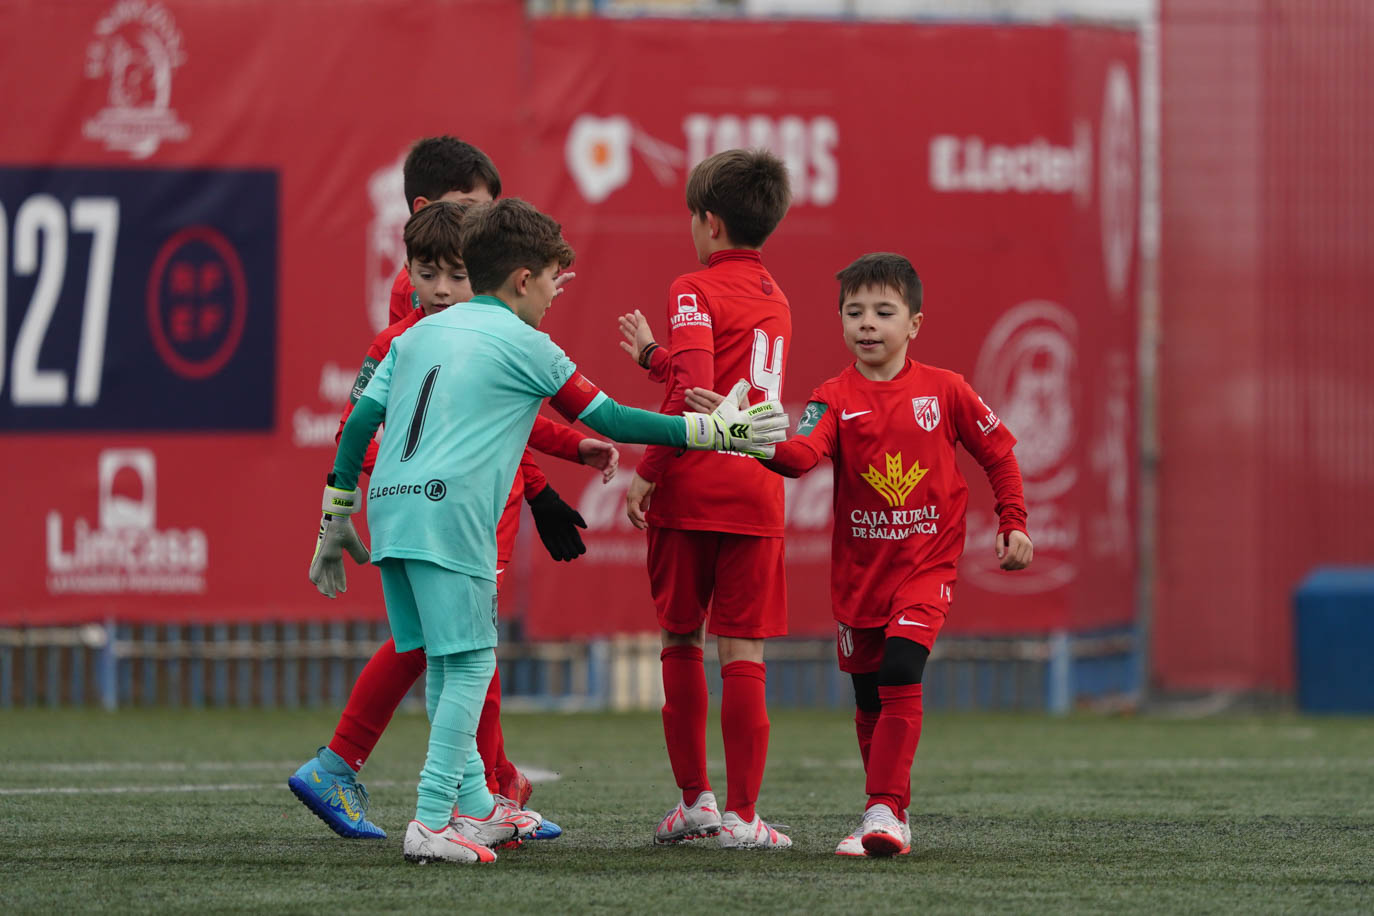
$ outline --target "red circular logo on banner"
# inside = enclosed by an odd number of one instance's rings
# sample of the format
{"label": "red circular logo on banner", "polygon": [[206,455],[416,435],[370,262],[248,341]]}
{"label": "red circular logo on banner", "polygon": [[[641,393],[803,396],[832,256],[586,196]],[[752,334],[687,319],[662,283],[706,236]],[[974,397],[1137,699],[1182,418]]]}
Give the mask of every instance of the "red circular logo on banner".
{"label": "red circular logo on banner", "polygon": [[150,272],[148,291],[148,322],[154,345],[167,366],[185,379],[204,379],[217,373],[235,353],[242,337],[247,307],[247,287],[242,264],[235,247],[218,231],[207,226],[191,226],[176,233],[162,246]]}

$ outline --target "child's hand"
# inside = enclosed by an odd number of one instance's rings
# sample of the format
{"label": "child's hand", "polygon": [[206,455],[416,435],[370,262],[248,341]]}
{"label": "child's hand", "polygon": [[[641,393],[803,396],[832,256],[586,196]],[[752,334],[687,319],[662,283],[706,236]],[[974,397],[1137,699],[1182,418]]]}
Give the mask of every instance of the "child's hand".
{"label": "child's hand", "polygon": [[613,443],[589,437],[581,440],[578,446],[579,458],[584,465],[594,467],[602,472],[603,484],[608,482],[615,476],[618,466],[618,451]]}
{"label": "child's hand", "polygon": [[1033,545],[1030,539],[1023,531],[1013,530],[1004,534],[999,532],[995,537],[995,551],[1003,570],[1013,571],[1023,569],[1029,566],[1032,560],[1033,550]]}
{"label": "child's hand", "polygon": [[564,292],[564,286],[570,281],[576,277],[576,272],[566,272],[560,274],[554,278],[554,283],[555,289],[553,295],[555,299]]}
{"label": "child's hand", "polygon": [[702,388],[691,388],[686,390],[685,395],[686,404],[689,410],[702,413],[712,413],[725,400],[724,396],[710,389]]}
{"label": "child's hand", "polygon": [[648,322],[637,308],[633,313],[628,313],[619,317],[618,322],[620,331],[626,339],[618,344],[630,357],[642,366],[641,357],[646,347],[655,343],[653,335]]}
{"label": "child's hand", "polygon": [[633,525],[640,530],[645,530],[647,526],[646,513],[649,507],[651,495],[656,485],[647,481],[636,473],[632,478],[627,490],[626,501],[627,516]]}

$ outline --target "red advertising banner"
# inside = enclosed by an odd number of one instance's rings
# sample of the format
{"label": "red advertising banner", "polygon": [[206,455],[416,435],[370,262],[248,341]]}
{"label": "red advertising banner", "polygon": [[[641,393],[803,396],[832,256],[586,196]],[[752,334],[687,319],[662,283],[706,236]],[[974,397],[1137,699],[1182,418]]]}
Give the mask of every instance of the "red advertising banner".
{"label": "red advertising banner", "polygon": [[[578,253],[577,276],[543,325],[588,375],[623,402],[656,408],[662,393],[616,346],[615,316],[637,306],[664,336],[667,284],[695,267],[682,188],[691,165],[718,150],[742,145],[771,147],[788,162],[796,201],[763,253],[794,307],[785,401],[796,416],[812,388],[844,367],[834,273],[859,254],[882,249],[909,255],[925,280],[927,320],[912,356],[963,373],[1018,437],[1037,561],[1022,574],[996,570],[990,488],[971,460],[969,539],[950,622],[951,632],[1006,633],[1116,625],[1133,619],[1137,53],[1133,34],[1101,29],[595,20],[522,22],[515,3],[342,3],[331,6],[329,42],[299,55],[296,40],[313,29],[313,4],[101,2],[25,10],[25,27],[0,39],[0,84],[36,84],[0,141],[0,264],[6,283],[0,422],[9,514],[0,623],[91,619],[162,620],[356,618],[382,614],[376,573],[350,568],[350,591],[331,605],[305,581],[321,481],[330,463],[339,411],[383,313],[406,213],[399,162],[415,137],[452,132],[486,149],[502,171],[504,190],[555,214]],[[623,492],[639,450],[626,446],[615,482],[551,458],[542,463],[557,490],[589,521],[586,557],[554,565],[526,525],[502,600],[532,638],[558,638],[654,628],[641,535],[624,519]],[[788,570],[793,633],[822,636],[833,631],[827,604],[831,486],[828,467],[788,484]],[[416,31],[458,21],[481,41],[463,43],[460,57],[413,53]]]}

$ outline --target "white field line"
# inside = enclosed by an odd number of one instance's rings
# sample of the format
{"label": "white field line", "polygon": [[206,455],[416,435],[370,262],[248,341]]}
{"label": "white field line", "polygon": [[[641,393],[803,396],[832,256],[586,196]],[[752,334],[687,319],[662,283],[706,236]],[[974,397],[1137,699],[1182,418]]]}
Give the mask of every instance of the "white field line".
{"label": "white field line", "polygon": [[[142,771],[169,772],[189,772],[234,769],[274,769],[290,774],[300,762],[251,761],[234,763],[216,762],[169,762],[139,763],[119,761],[94,761],[86,763],[31,763],[6,765],[6,770],[57,773],[137,772]],[[279,782],[265,783],[229,783],[159,784],[128,786],[58,786],[0,787],[0,796],[111,794],[145,794],[211,791],[234,791],[257,792],[284,788],[285,779]],[[534,767],[521,767],[522,772],[534,783],[554,782],[561,778],[558,772]],[[407,782],[365,780],[369,787],[387,789],[414,784]]]}

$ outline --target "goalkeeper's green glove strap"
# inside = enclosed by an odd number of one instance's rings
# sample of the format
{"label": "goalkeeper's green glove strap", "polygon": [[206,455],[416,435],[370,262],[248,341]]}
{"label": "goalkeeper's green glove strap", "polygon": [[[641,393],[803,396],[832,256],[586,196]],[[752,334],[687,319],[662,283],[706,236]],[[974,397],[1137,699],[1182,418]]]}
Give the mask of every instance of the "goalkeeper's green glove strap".
{"label": "goalkeeper's green glove strap", "polygon": [[362,542],[352,524],[351,517],[361,506],[361,494],[359,489],[348,491],[326,484],[322,505],[323,516],[320,525],[315,552],[310,565],[309,576],[311,581],[324,596],[331,598],[346,590],[346,579],[343,558],[345,549],[359,565],[366,563],[371,559],[368,549]]}

